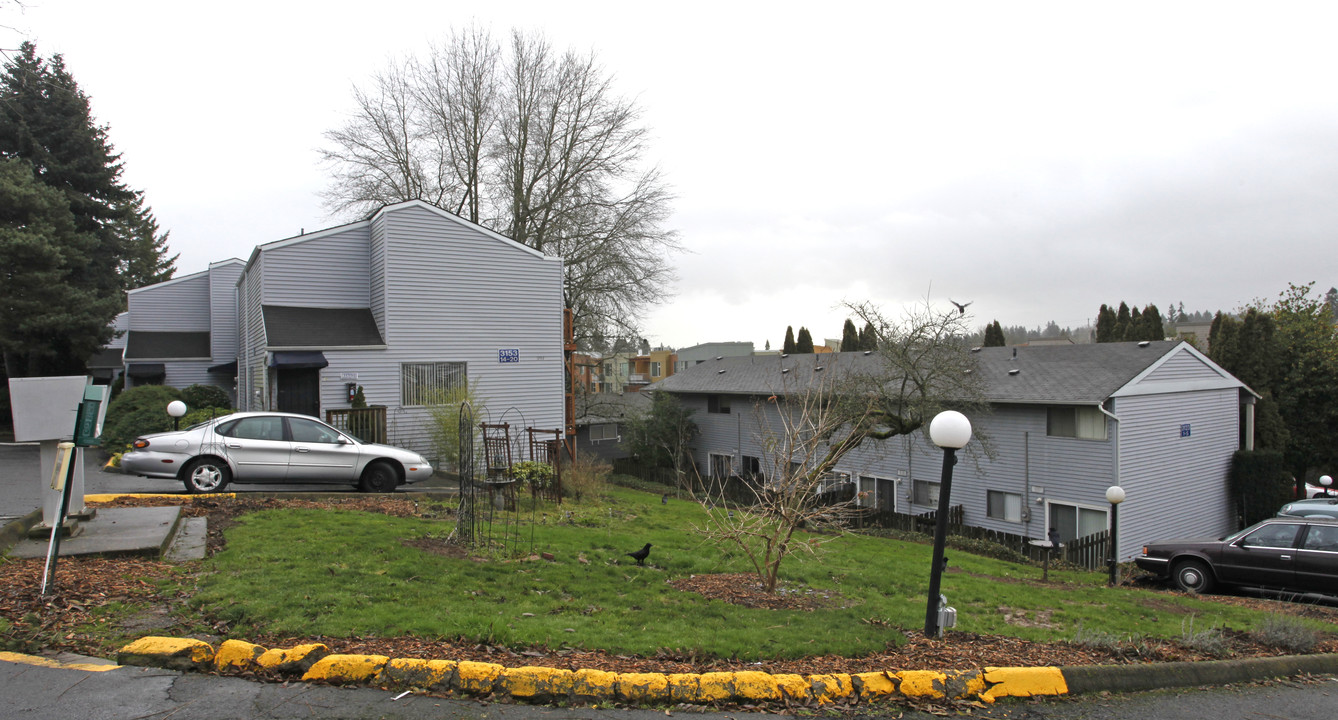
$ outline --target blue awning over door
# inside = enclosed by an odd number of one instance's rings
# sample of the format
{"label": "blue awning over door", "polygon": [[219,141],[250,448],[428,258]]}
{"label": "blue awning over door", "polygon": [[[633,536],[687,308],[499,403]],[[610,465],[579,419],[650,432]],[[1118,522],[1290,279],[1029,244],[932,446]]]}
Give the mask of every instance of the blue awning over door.
{"label": "blue awning over door", "polygon": [[321,369],[330,365],[321,351],[278,351],[272,353],[269,364],[272,367],[280,369]]}

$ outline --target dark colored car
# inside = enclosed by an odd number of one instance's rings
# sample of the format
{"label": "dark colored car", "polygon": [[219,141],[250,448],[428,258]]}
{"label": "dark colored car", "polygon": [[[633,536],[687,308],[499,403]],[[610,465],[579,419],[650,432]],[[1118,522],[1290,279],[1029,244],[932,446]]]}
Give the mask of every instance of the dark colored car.
{"label": "dark colored car", "polygon": [[1338,518],[1338,498],[1316,498],[1312,499],[1291,502],[1283,506],[1277,515],[1281,516],[1306,517],[1325,517]]}
{"label": "dark colored car", "polygon": [[1183,540],[1152,543],[1144,546],[1142,554],[1134,559],[1139,567],[1170,579],[1182,590],[1192,593],[1208,592],[1217,585],[1239,585],[1338,595],[1338,519],[1297,517],[1276,517],[1268,519],[1219,540]]}

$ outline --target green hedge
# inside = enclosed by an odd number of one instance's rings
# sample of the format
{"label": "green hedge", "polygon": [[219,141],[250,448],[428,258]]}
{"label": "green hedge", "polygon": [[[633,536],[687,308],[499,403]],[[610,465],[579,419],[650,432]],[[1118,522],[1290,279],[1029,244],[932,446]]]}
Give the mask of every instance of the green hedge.
{"label": "green hedge", "polygon": [[1292,500],[1294,484],[1280,452],[1272,451],[1243,451],[1234,452],[1230,478],[1232,495],[1235,500],[1239,517],[1243,525],[1249,525],[1277,514],[1281,506]]}

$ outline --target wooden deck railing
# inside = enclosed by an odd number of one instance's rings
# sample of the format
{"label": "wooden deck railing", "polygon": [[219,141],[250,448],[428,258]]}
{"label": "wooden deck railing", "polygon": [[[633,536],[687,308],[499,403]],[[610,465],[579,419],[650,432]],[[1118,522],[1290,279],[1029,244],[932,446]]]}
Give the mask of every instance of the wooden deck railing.
{"label": "wooden deck railing", "polygon": [[328,424],[365,442],[385,444],[387,437],[387,412],[384,406],[377,407],[338,409],[326,409],[325,419]]}

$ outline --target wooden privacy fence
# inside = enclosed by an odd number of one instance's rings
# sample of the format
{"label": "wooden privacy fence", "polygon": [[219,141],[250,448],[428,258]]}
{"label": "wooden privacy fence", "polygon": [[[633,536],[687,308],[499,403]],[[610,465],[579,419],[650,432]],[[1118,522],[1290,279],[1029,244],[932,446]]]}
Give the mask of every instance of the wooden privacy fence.
{"label": "wooden privacy fence", "polygon": [[326,423],[365,442],[385,444],[387,435],[387,409],[383,406],[341,409],[327,409],[325,415]]}

